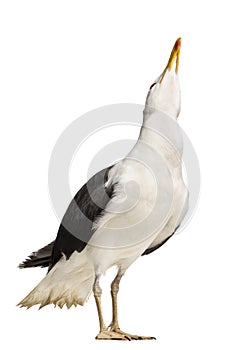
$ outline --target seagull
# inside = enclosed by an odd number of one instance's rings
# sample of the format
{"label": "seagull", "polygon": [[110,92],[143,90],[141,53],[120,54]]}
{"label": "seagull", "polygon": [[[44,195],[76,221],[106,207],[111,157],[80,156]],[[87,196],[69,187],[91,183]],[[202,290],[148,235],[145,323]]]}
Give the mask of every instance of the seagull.
{"label": "seagull", "polygon": [[[188,190],[182,175],[182,162],[183,142],[180,128],[177,121],[181,107],[180,89],[178,73],[181,42],[179,37],[174,45],[166,67],[149,89],[143,113],[143,122],[137,142],[126,157],[95,174],[77,193],[69,205],[60,224],[55,241],[33,253],[19,265],[20,268],[37,267],[48,267],[48,272],[40,282],[18,305],[29,308],[38,304],[41,308],[49,304],[62,308],[65,304],[68,308],[85,304],[92,292],[96,303],[100,328],[96,340],[151,340],[155,337],[141,336],[127,333],[121,330],[119,325],[117,296],[121,279],[129,267],[141,256],[147,255],[157,250],[176,232],[188,210]],[[102,312],[100,278],[112,266],[117,267],[117,274],[111,285],[112,309],[112,320],[110,326],[106,326]]]}

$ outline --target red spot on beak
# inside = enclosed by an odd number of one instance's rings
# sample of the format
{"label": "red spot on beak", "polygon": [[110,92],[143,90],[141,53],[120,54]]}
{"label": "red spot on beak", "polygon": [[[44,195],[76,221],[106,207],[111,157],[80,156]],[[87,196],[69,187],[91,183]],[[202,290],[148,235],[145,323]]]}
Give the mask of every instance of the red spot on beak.
{"label": "red spot on beak", "polygon": [[176,42],[175,43],[174,49],[177,51],[179,51],[181,46],[181,38],[178,38]]}

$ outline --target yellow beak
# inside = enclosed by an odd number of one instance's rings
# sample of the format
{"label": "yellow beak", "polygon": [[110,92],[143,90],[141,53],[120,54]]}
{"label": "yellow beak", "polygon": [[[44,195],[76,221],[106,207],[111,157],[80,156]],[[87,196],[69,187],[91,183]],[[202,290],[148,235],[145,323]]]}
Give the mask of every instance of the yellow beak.
{"label": "yellow beak", "polygon": [[175,60],[176,60],[175,72],[178,73],[179,61],[180,52],[181,44],[181,38],[178,38],[175,43],[173,49],[172,49],[170,57],[166,66],[164,70],[160,79],[160,83],[161,83],[168,69],[169,72],[170,71],[172,67]]}

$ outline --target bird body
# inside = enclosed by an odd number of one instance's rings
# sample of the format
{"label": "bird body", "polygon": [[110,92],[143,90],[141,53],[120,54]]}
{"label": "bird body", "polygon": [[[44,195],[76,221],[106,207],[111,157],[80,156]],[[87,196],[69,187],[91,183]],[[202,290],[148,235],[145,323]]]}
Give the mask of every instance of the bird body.
{"label": "bird body", "polygon": [[[169,68],[167,74],[163,73],[157,80],[155,85],[149,90],[144,111],[144,118],[139,137],[134,147],[124,159],[100,172],[90,179],[76,195],[70,204],[60,226],[55,242],[41,250],[36,255],[41,257],[42,266],[46,265],[44,255],[50,246],[52,250],[49,260],[49,272],[19,305],[29,307],[39,303],[41,307],[52,303],[61,307],[65,304],[69,307],[79,304],[83,305],[93,290],[100,319],[100,332],[97,339],[117,339],[114,337],[124,337],[118,326],[116,296],[120,279],[132,263],[142,255],[146,255],[160,247],[175,231],[179,227],[188,207],[188,191],[184,183],[182,175],[182,140],[181,131],[176,121],[180,108],[180,98],[178,76]],[[112,266],[118,266],[118,274],[112,285],[113,311],[113,319],[109,333],[103,322],[100,300],[101,292],[99,285],[99,278]],[[32,254],[31,259],[23,263],[22,267],[28,266],[30,261],[36,266],[36,256]],[[179,41],[177,41],[172,52],[179,52]]]}
{"label": "bird body", "polygon": [[[51,302],[61,307],[65,304],[69,307],[76,304],[84,304],[91,292],[95,274],[100,275],[105,273],[107,269],[113,266],[118,266],[123,272],[149,248],[156,246],[172,235],[186,213],[188,192],[182,177],[181,148],[181,133],[174,121],[163,116],[166,129],[170,130],[169,125],[175,125],[176,138],[170,141],[166,138],[156,134],[152,127],[152,122],[149,126],[144,122],[138,141],[126,158],[116,164],[110,169],[104,186],[110,186],[110,181],[114,188],[114,194],[107,204],[102,213],[93,223],[95,230],[84,249],[80,252],[74,251],[67,261],[65,254],[55,265],[37,287],[22,301],[22,305],[29,307],[39,303],[42,307]],[[144,219],[153,212],[150,222],[154,227],[145,228]],[[150,119],[162,118],[161,114],[156,111],[150,113]],[[159,159],[155,159],[155,155],[159,155]],[[139,189],[139,195],[136,189],[137,185]],[[156,172],[158,179],[154,178]],[[157,196],[160,191],[162,196]],[[123,200],[127,196],[129,200]],[[177,143],[180,148],[176,148]],[[131,186],[130,190],[126,188]]]}

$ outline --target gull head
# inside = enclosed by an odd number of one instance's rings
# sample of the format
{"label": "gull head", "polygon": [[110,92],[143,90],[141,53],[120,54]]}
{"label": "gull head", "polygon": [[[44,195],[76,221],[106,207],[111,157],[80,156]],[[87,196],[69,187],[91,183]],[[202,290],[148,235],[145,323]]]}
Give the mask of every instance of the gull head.
{"label": "gull head", "polygon": [[172,50],[167,64],[165,68],[161,74],[153,83],[150,88],[147,96],[146,101],[145,109],[151,108],[162,112],[176,120],[180,112],[181,103],[180,88],[178,73],[180,52],[181,44],[181,38],[178,38],[175,43]]}

